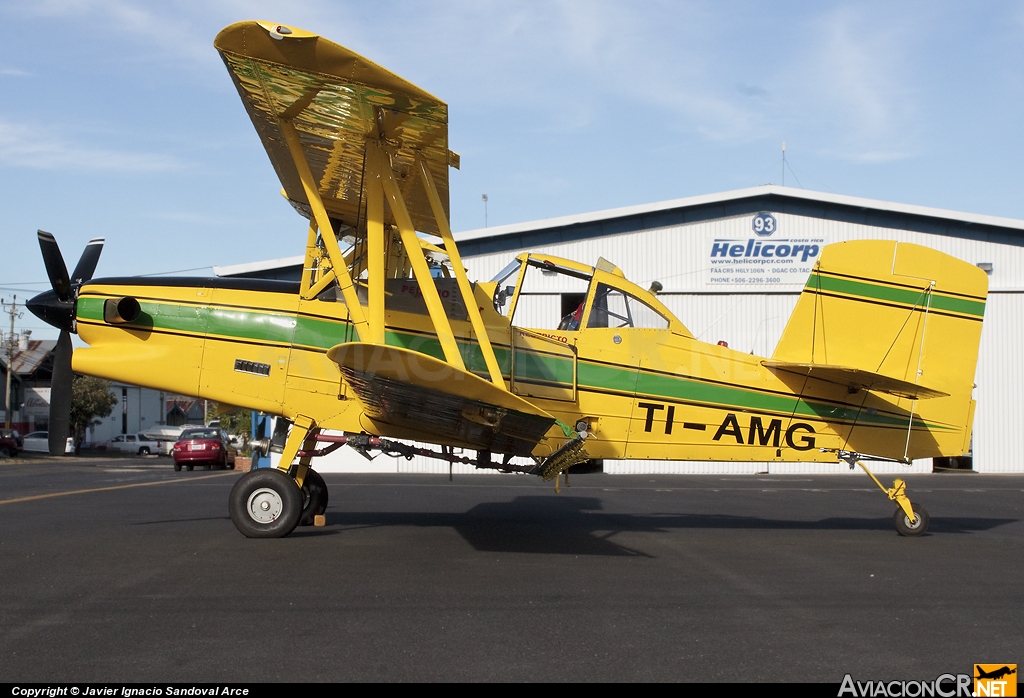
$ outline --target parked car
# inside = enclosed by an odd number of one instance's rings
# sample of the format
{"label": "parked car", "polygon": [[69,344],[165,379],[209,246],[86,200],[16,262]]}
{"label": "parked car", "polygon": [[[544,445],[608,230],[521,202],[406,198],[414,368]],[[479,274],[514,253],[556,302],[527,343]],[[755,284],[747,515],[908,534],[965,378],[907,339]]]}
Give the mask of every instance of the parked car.
{"label": "parked car", "polygon": [[186,427],[182,426],[174,427],[162,425],[155,425],[140,434],[147,439],[161,443],[158,453],[161,455],[171,455],[173,447]]}
{"label": "parked car", "polygon": [[205,465],[211,467],[234,469],[237,451],[232,444],[232,441],[223,430],[213,427],[187,429],[181,433],[181,438],[175,443],[172,453],[175,471],[180,471],[183,465],[189,472],[197,465]]}
{"label": "parked car", "polygon": [[106,448],[109,450],[142,455],[159,454],[163,444],[159,441],[148,439],[142,434],[123,434],[110,440],[106,444]]}
{"label": "parked car", "polygon": [[15,456],[21,451],[23,442],[20,436],[16,430],[6,429],[0,429],[0,458],[7,458]]}
{"label": "parked car", "polygon": [[[49,453],[48,435],[48,431],[36,431],[28,434],[23,438],[23,451],[28,452]],[[74,454],[74,442],[72,437],[67,437],[64,454]]]}

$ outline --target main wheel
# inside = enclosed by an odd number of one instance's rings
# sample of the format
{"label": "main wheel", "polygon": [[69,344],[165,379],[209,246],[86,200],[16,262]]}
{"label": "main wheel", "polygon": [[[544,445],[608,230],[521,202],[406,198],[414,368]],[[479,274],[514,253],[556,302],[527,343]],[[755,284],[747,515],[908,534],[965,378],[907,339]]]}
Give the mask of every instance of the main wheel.
{"label": "main wheel", "polygon": [[178,462],[174,462],[173,467],[175,472],[180,472],[182,467],[180,463]]}
{"label": "main wheel", "polygon": [[923,534],[927,529],[930,521],[928,512],[923,507],[918,504],[911,502],[911,508],[915,515],[915,520],[911,521],[904,512],[902,508],[897,508],[894,514],[894,524],[898,533],[903,536],[918,536]]}
{"label": "main wheel", "polygon": [[303,509],[302,493],[292,478],[276,469],[266,468],[249,472],[238,479],[229,496],[229,509],[231,518],[237,529],[244,535],[251,538],[275,538],[287,536],[297,525]]}
{"label": "main wheel", "polygon": [[151,451],[148,447],[142,447],[138,452],[140,456],[146,456],[150,455]]}
{"label": "main wheel", "polygon": [[0,446],[0,458],[4,458],[4,459],[12,457],[12,452],[9,447],[5,445],[6,446]]}
{"label": "main wheel", "polygon": [[191,463],[189,463],[185,465],[186,470],[189,471],[193,471],[194,465]]}
{"label": "main wheel", "polygon": [[314,525],[315,516],[323,514],[327,508],[328,500],[328,492],[326,484],[321,475],[310,468],[307,472],[302,486],[303,508],[299,523],[299,525],[305,526]]}

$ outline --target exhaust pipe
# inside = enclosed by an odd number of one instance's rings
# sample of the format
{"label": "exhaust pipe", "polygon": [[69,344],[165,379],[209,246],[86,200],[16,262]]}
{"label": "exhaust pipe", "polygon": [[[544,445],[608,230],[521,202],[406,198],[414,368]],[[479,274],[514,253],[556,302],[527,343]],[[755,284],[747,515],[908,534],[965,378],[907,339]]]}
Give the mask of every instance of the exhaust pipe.
{"label": "exhaust pipe", "polygon": [[139,302],[133,297],[128,296],[124,297],[105,300],[103,313],[104,317],[104,321],[110,324],[122,324],[135,322],[141,314],[141,308]]}

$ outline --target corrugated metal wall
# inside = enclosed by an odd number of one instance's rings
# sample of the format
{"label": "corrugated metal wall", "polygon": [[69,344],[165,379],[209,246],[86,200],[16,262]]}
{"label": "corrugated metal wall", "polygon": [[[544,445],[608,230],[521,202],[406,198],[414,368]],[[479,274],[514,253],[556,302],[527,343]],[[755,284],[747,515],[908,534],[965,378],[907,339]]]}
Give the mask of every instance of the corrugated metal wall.
{"label": "corrugated metal wall", "polygon": [[[989,292],[976,377],[975,398],[977,402],[973,435],[974,469],[985,473],[1024,472],[1024,370],[1020,350],[1024,336],[1024,293]],[[997,256],[996,267],[1001,264]]]}

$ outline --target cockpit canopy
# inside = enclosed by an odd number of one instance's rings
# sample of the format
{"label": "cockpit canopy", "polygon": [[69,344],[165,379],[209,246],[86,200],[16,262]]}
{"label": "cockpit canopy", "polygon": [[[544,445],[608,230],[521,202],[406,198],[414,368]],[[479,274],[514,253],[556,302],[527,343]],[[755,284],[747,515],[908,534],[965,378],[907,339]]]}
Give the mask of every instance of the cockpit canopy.
{"label": "cockpit canopy", "polygon": [[523,253],[491,279],[495,286],[493,301],[495,310],[510,319],[511,324],[519,327],[571,331],[595,328],[635,328],[668,330],[687,336],[692,336],[677,318],[652,293],[628,281],[618,267],[601,257],[594,267],[545,254]]}

